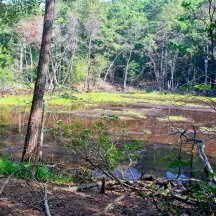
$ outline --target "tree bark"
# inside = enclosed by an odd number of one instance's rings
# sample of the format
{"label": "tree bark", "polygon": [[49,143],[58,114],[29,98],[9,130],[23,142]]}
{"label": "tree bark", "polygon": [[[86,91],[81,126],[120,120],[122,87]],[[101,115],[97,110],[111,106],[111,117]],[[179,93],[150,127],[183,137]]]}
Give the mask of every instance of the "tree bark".
{"label": "tree bark", "polygon": [[20,50],[20,62],[19,69],[22,75],[23,69],[23,45]]}
{"label": "tree bark", "polygon": [[46,73],[47,73],[50,60],[50,55],[52,35],[52,26],[54,14],[54,10],[55,0],[47,0],[46,5],[44,21],[42,41],[38,66],[37,76],[35,84],[32,105],[30,113],[25,142],[22,157],[22,161],[32,161],[36,162],[37,158],[38,150],[38,138],[41,126],[42,112],[42,106],[45,88],[46,78]]}
{"label": "tree bark", "polygon": [[134,47],[133,46],[130,50],[129,55],[127,62],[125,73],[124,78],[123,88],[125,92],[127,85],[127,80],[128,74],[129,64],[131,59],[132,53]]}
{"label": "tree bark", "polygon": [[88,55],[88,65],[86,78],[85,87],[85,89],[86,87],[89,92],[90,88],[90,77],[91,63],[91,55],[92,41],[92,37],[90,37],[89,40]]}
{"label": "tree bark", "polygon": [[116,55],[114,59],[111,63],[109,67],[106,72],[105,76],[104,77],[104,82],[106,82],[107,78],[107,77],[113,66],[116,60],[119,56],[121,54],[126,50],[123,50],[121,51]]}

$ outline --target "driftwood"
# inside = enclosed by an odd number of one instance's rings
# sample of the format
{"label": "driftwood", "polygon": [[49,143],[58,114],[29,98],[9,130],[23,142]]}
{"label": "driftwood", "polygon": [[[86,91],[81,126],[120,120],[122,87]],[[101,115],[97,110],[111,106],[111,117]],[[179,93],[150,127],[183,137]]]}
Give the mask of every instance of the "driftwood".
{"label": "driftwood", "polygon": [[[214,172],[212,168],[206,155],[205,154],[204,150],[205,146],[204,142],[200,142],[197,147],[198,149],[198,155],[202,163],[203,163],[204,169],[208,177],[212,174],[213,176]],[[214,177],[212,177],[211,179],[216,185],[216,178]]]}
{"label": "driftwood", "polygon": [[49,208],[47,194],[47,188],[45,183],[44,194],[44,204],[45,212],[47,216],[51,216],[51,214]]}
{"label": "driftwood", "polygon": [[126,192],[128,193],[125,193],[118,197],[112,202],[107,205],[102,211],[95,214],[93,215],[96,216],[100,216],[104,215],[116,205],[120,203],[119,202],[132,193],[130,192]]}
{"label": "driftwood", "polygon": [[[197,144],[198,156],[199,157],[201,162],[202,162],[204,171],[206,175],[213,184],[216,185],[216,177],[214,176],[214,172],[208,159],[205,153],[205,140],[200,140],[196,138],[197,132],[196,134],[196,130],[194,126],[193,127],[194,134],[192,138],[188,138],[186,134],[187,130],[185,130],[182,132],[177,128],[173,126],[176,130],[176,133],[172,134],[178,134],[180,135],[179,140],[181,141],[181,145],[179,155],[179,160],[181,160],[181,152],[182,144],[193,142],[192,146],[192,150],[194,149],[194,145]],[[192,154],[191,159],[191,167],[192,169],[193,156]],[[183,142],[183,137],[186,140],[184,141]],[[179,174],[180,176],[180,173]]]}
{"label": "driftwood", "polygon": [[216,177],[211,177],[211,175],[214,175],[214,172],[208,159],[206,155],[204,150],[205,148],[205,142],[202,140],[200,140],[193,138],[186,140],[189,141],[193,141],[197,143],[198,155],[203,165],[203,167],[207,177],[210,178],[211,181],[215,184],[216,184]]}

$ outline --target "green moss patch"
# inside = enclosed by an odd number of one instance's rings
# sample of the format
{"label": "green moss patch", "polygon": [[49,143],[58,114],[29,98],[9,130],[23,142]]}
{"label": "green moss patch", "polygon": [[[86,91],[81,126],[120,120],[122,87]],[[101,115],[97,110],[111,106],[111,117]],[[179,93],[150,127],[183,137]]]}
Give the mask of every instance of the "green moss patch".
{"label": "green moss patch", "polygon": [[187,118],[182,116],[165,116],[167,117],[156,118],[160,121],[188,121],[191,120]]}
{"label": "green moss patch", "polygon": [[202,133],[211,134],[216,134],[216,127],[200,127],[199,129]]}

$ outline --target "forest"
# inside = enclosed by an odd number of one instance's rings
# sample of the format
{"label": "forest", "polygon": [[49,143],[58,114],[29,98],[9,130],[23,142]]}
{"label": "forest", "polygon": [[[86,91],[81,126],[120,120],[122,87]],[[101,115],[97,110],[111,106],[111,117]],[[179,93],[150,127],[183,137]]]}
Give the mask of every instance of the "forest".
{"label": "forest", "polygon": [[30,216],[53,215],[128,215],[132,216],[149,215],[178,215],[182,216],[197,215],[216,215],[216,147],[215,143],[216,127],[216,0],[0,0],[0,215]]}
{"label": "forest", "polygon": [[[94,0],[68,1],[56,1],[50,64],[47,76],[47,88],[52,89],[56,86],[65,86],[72,87],[81,82],[86,89],[90,83],[93,85],[101,80],[115,84],[124,89],[133,86],[148,90],[165,90],[174,91],[186,85],[201,84],[215,86],[215,14],[214,1],[185,1],[179,0],[173,1],[159,0],[155,1],[147,0],[131,1],[104,1]],[[44,5],[33,1],[24,1],[26,5],[18,4],[14,5],[9,3],[1,3],[0,43],[1,67],[1,89],[7,88],[7,85],[31,83],[35,81],[43,24],[43,11]]]}

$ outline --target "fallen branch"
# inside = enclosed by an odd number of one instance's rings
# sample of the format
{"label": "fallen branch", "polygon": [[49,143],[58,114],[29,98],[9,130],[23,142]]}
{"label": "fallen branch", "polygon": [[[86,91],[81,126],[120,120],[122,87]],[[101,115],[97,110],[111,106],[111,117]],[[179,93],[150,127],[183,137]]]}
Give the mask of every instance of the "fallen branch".
{"label": "fallen branch", "polygon": [[[102,182],[93,182],[95,183],[91,183],[86,185],[82,185],[70,187],[65,188],[63,187],[55,187],[55,189],[59,189],[71,192],[81,191],[89,189],[96,187],[100,187],[102,186]],[[109,181],[105,184],[116,184],[116,181],[114,180],[110,181]]]}
{"label": "fallen branch", "polygon": [[185,203],[191,205],[196,206],[199,204],[197,202],[187,199],[189,198],[184,198],[180,196],[173,194],[171,194],[171,198],[172,198]]}
{"label": "fallen branch", "polygon": [[100,216],[104,215],[116,205],[123,199],[132,193],[130,192],[126,192],[128,193],[125,193],[118,197],[112,202],[107,205],[102,211],[95,214],[93,215],[96,216]]}
{"label": "fallen branch", "polygon": [[26,166],[21,167],[23,168],[18,169],[8,176],[6,180],[3,184],[0,190],[0,196],[2,194],[5,187],[8,183],[9,181],[15,174],[24,169],[26,169]]}
{"label": "fallen branch", "polygon": [[49,208],[47,194],[47,188],[45,183],[44,194],[44,202],[45,212],[47,216],[51,216],[51,214]]}
{"label": "fallen branch", "polygon": [[[0,192],[0,196],[2,194],[5,187],[8,183],[11,178],[17,173],[25,169],[30,166],[34,167],[38,167],[40,165],[34,164],[27,164],[29,165],[24,165],[24,166],[16,170],[11,174],[7,177],[3,177],[8,179],[6,179],[6,180],[1,187]],[[44,165],[42,166],[50,167],[54,167],[55,165],[50,166],[48,165]]]}
{"label": "fallen branch", "polygon": [[216,186],[216,177],[214,176],[215,177],[209,177],[212,175],[214,175],[214,172],[208,159],[205,153],[205,142],[202,140],[200,140],[193,138],[189,139],[188,138],[187,142],[189,141],[193,141],[197,143],[198,155],[203,165],[204,169],[205,172],[207,177],[210,178],[210,179]]}

